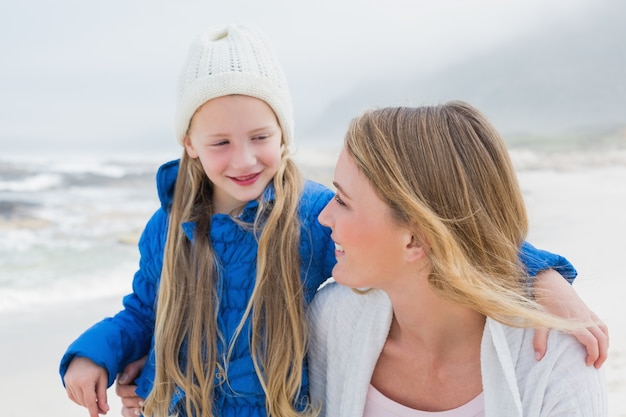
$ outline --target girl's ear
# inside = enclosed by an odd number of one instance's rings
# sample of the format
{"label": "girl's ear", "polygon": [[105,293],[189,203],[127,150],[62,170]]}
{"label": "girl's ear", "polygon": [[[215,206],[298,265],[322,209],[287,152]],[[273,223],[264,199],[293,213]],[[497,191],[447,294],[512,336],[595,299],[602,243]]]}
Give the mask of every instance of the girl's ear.
{"label": "girl's ear", "polygon": [[191,159],[195,159],[199,156],[192,143],[188,134],[186,134],[183,141],[187,154]]}

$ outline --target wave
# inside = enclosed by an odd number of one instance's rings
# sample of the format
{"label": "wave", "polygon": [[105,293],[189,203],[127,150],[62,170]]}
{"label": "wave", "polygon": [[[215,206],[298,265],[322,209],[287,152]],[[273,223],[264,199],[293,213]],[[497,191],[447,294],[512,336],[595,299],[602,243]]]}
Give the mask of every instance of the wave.
{"label": "wave", "polygon": [[121,297],[126,294],[130,293],[133,274],[136,266],[132,263],[126,262],[108,270],[99,270],[90,275],[85,275],[78,277],[59,274],[55,279],[44,282],[31,282],[20,285],[16,284],[10,285],[6,283],[0,286],[0,313],[15,311],[31,310],[73,301],[86,300],[93,300],[116,296]]}
{"label": "wave", "polygon": [[30,176],[25,176],[21,178],[12,180],[0,180],[0,191],[25,192],[33,192],[57,188],[63,184],[63,175],[46,173],[40,174],[35,173]]}
{"label": "wave", "polygon": [[41,156],[25,157],[0,159],[0,191],[9,192],[29,193],[57,189],[64,187],[91,185],[107,185],[139,180],[152,180],[160,162],[151,158],[123,158],[112,160],[93,157],[87,158],[67,158],[61,161],[55,158],[46,158]]}

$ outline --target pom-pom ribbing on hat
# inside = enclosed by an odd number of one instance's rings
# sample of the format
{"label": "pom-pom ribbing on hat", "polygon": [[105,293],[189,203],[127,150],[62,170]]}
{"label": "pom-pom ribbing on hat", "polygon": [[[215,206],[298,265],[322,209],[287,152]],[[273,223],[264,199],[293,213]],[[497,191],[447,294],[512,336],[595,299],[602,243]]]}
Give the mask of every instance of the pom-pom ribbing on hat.
{"label": "pom-pom ribbing on hat", "polygon": [[294,123],[292,105],[285,75],[272,48],[263,33],[253,27],[238,25],[227,25],[210,29],[194,41],[190,48],[179,78],[177,109],[175,125],[177,140],[182,145],[192,117],[199,107],[209,100],[218,97],[237,94],[251,96],[265,101],[273,110],[282,129],[283,141],[288,145],[292,143]]}

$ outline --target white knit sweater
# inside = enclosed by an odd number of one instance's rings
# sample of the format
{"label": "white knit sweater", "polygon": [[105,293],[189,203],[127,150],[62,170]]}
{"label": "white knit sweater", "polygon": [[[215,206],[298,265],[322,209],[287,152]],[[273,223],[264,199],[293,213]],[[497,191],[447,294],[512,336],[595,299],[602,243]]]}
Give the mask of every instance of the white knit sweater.
{"label": "white knit sweater", "polygon": [[[555,331],[550,332],[547,353],[541,361],[536,361],[532,344],[533,330],[508,327],[487,318],[481,346],[481,365],[485,406],[485,417],[600,417],[607,416],[607,394],[604,372],[585,365],[585,350],[572,336]],[[368,388],[374,368],[388,334],[392,317],[391,302],[383,291],[374,290],[362,296],[338,284],[329,284],[315,296],[309,310],[310,339],[309,364],[311,399],[322,404],[322,416],[335,417],[362,417]]]}

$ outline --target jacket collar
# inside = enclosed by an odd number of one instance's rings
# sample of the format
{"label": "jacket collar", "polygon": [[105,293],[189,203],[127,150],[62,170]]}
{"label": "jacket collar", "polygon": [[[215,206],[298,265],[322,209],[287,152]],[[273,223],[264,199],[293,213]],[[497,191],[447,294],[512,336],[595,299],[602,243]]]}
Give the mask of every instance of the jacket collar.
{"label": "jacket collar", "polygon": [[[161,206],[164,210],[169,211],[172,205],[175,186],[181,160],[177,159],[165,163],[159,167],[156,175],[157,191]],[[259,205],[259,200],[252,200],[245,205],[239,218],[245,222],[253,222]],[[275,190],[271,182],[266,188],[262,196],[263,201],[272,203],[275,199]],[[189,240],[192,240],[196,224],[193,222],[183,222],[182,227]],[[212,218],[230,218],[230,215],[220,214],[216,214]]]}

